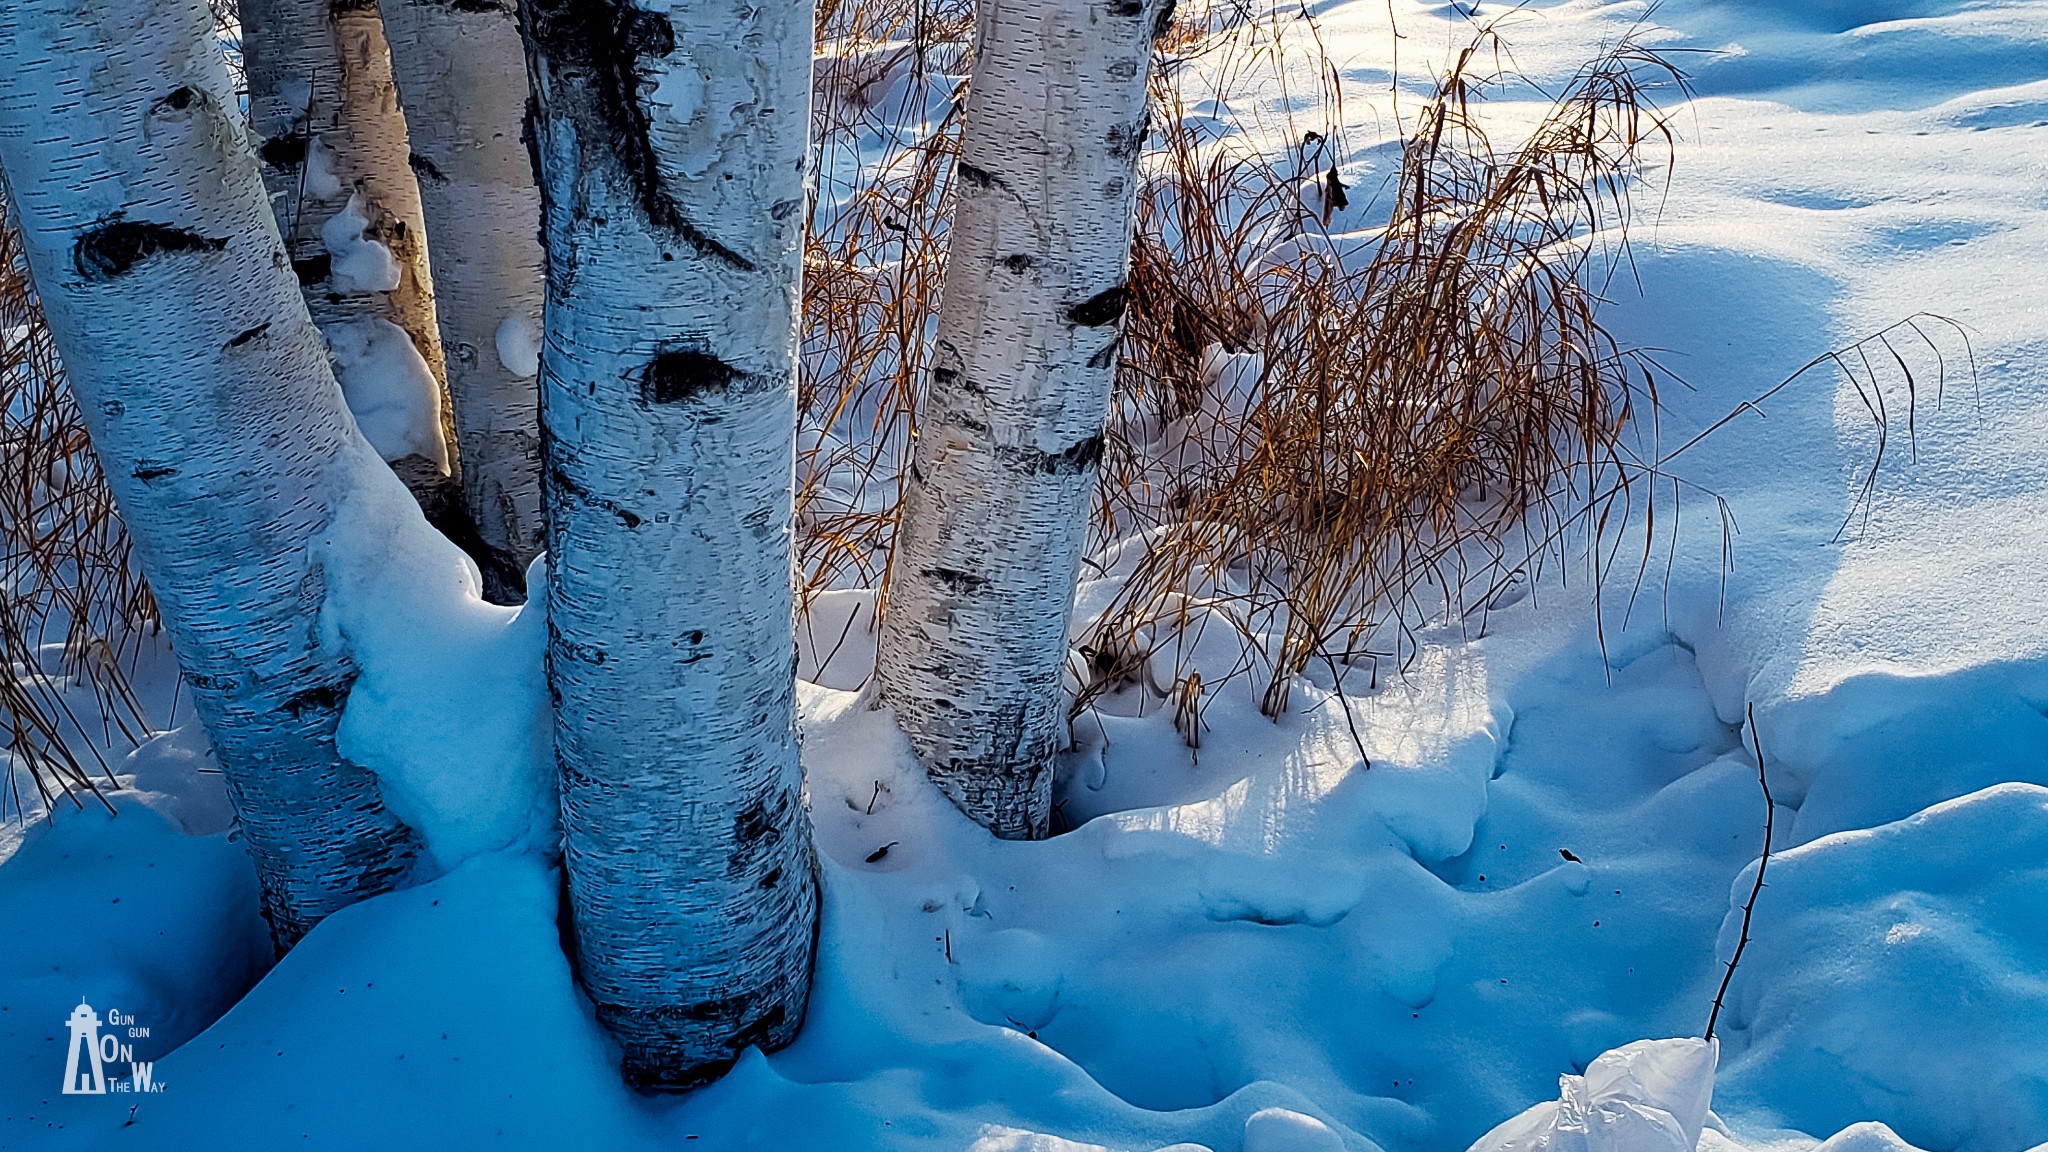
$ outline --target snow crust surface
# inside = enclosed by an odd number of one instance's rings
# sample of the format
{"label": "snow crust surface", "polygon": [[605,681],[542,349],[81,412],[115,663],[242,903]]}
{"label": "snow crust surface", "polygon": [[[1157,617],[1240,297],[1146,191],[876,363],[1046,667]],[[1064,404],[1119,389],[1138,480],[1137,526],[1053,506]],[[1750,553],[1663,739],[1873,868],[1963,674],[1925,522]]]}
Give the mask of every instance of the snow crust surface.
{"label": "snow crust surface", "polygon": [[[336,592],[322,616],[360,655],[341,739],[432,849],[417,886],[340,912],[272,968],[249,872],[194,725],[155,739],[122,764],[116,816],[68,811],[0,838],[0,1148],[722,1148],[1014,1152],[1448,1152],[1567,1147],[1634,1152],[2022,1152],[2048,1141],[2048,624],[2041,610],[2048,513],[2048,2],[1940,0],[1568,0],[1529,9],[1508,28],[1520,68],[1554,88],[1598,46],[1635,29],[1685,57],[1697,97],[1679,109],[1678,173],[1612,292],[1620,337],[1656,349],[1689,385],[1667,387],[1660,434],[1676,444],[1817,355],[1925,308],[1969,324],[1976,376],[1954,350],[1940,407],[1923,382],[1911,452],[1892,443],[1866,520],[1844,535],[1873,445],[1863,397],[1843,379],[1812,377],[1687,455],[1683,473],[1726,498],[1739,532],[1724,581],[1721,523],[1710,508],[1689,509],[1669,543],[1670,577],[1597,623],[1582,591],[1542,581],[1476,626],[1427,632],[1407,668],[1339,698],[1326,675],[1299,685],[1291,714],[1268,722],[1242,680],[1213,700],[1198,756],[1142,685],[1081,719],[1062,785],[1071,833],[1034,845],[990,840],[927,785],[890,714],[869,710],[860,675],[871,642],[872,595],[831,592],[799,629],[805,760],[826,898],[815,997],[801,1039],[687,1096],[646,1098],[626,1090],[561,952],[538,617],[478,601],[473,570],[417,521],[396,483],[367,486],[330,542]],[[1332,230],[1362,230],[1395,159],[1385,148],[1434,65],[1471,34],[1468,6],[1340,0],[1317,11],[1347,90],[1351,202]],[[161,1093],[62,1096],[65,1016],[81,999],[138,1016]],[[1765,816],[1746,718],[1753,704],[1781,839],[1712,1049],[1696,1043],[1741,925]],[[1275,118],[1291,98],[1276,83],[1249,112]],[[1195,667],[1236,653],[1190,634]]]}

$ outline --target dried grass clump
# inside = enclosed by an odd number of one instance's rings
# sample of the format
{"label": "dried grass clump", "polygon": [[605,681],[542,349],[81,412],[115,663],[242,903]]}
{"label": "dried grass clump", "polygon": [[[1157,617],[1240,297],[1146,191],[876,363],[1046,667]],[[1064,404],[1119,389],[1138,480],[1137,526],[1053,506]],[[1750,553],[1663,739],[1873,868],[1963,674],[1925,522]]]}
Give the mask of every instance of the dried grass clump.
{"label": "dried grass clump", "polygon": [[[1405,138],[1380,229],[1335,237],[1324,227],[1346,199],[1327,132],[1305,134],[1292,157],[1262,156],[1190,109],[1168,77],[1159,90],[1161,142],[1141,198],[1121,370],[1117,442],[1104,477],[1100,526],[1105,540],[1151,531],[1122,591],[1084,643],[1097,693],[1163,660],[1180,660],[1191,645],[1162,653],[1162,639],[1220,616],[1245,639],[1243,671],[1259,672],[1265,713],[1285,710],[1291,678],[1323,660],[1351,663],[1428,609],[1458,611],[1466,595],[1527,562],[1516,540],[1562,540],[1567,522],[1609,533],[1645,463],[1631,451],[1630,421],[1655,409],[1654,379],[1601,325],[1599,286],[1624,251],[1633,184],[1670,156],[1672,131],[1652,99],[1658,87],[1681,88],[1680,73],[1652,51],[1626,42],[1586,66],[1523,140],[1497,147],[1479,113],[1483,95],[1509,83],[1498,34],[1489,26],[1452,63]],[[1174,693],[1200,691],[1176,668]]]}
{"label": "dried grass clump", "polygon": [[[49,812],[61,796],[99,795],[100,781],[118,787],[100,749],[145,739],[151,727],[127,677],[155,633],[155,604],[130,559],[128,544],[68,387],[26,271],[20,237],[9,220],[0,221],[0,751],[8,756],[0,791],[0,815],[27,813],[21,788],[24,774]],[[66,700],[67,687],[88,687],[97,707],[83,717]]]}
{"label": "dried grass clump", "polygon": [[901,462],[909,444],[917,390],[927,367],[944,267],[953,164],[958,148],[960,99],[972,31],[970,0],[829,0],[818,9],[819,55],[813,125],[820,183],[808,218],[805,250],[796,559],[798,587],[805,598],[824,588],[879,586],[900,499]]}

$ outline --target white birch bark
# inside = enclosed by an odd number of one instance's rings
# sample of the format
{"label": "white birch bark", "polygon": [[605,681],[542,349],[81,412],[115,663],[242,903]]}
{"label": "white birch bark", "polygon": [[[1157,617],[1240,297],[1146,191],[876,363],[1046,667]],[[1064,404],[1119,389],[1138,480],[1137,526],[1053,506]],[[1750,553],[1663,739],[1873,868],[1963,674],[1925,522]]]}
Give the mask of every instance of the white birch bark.
{"label": "white birch bark", "polygon": [[1116,360],[1131,234],[1136,162],[1146,130],[1146,86],[1154,40],[1170,17],[1171,0],[981,0],[933,369],[923,404],[886,594],[877,678],[879,705],[893,707],[934,782],[969,816],[1004,838],[1043,837],[1049,823],[1053,759],[1061,741],[1061,673],[1068,644],[1068,613],[1085,542]]}
{"label": "white birch bark", "polygon": [[356,671],[316,625],[325,579],[308,548],[329,523],[329,491],[376,464],[354,427],[279,240],[206,10],[197,0],[107,4],[101,0],[13,0],[0,6],[0,154],[42,304],[113,495],[210,735],[261,880],[265,911],[281,949],[331,911],[392,886],[416,852],[416,838],[383,808],[371,773],[338,757],[333,732]]}
{"label": "white birch bark", "polygon": [[[436,521],[439,505],[451,498],[448,481],[458,470],[420,193],[411,169],[407,129],[392,76],[391,60],[375,0],[242,0],[238,3],[251,124],[275,216],[315,323],[323,330],[373,317],[405,331],[439,388],[440,450],[395,458],[392,465]],[[382,245],[395,265],[395,276],[385,280],[373,253],[359,252],[348,262],[336,258],[332,224],[353,207],[366,221],[361,240]]]}
{"label": "white birch bark", "polygon": [[544,546],[535,362],[542,307],[542,254],[539,238],[539,193],[522,131],[529,85],[513,0],[382,0],[383,20],[410,135],[411,157],[431,244],[432,275],[467,510],[481,546],[474,548],[489,600],[508,604],[524,599],[525,570]]}
{"label": "white birch bark", "polygon": [[548,525],[549,679],[553,691],[572,935],[579,973],[600,1018],[623,1044],[628,1078],[647,1086],[685,1085],[720,1073],[746,1046],[777,1047],[794,1037],[805,1009],[817,914],[815,867],[795,738],[791,567],[796,351],[812,31],[810,6],[800,0],[682,0],[644,8],[625,0],[524,0],[549,266],[541,399]]}

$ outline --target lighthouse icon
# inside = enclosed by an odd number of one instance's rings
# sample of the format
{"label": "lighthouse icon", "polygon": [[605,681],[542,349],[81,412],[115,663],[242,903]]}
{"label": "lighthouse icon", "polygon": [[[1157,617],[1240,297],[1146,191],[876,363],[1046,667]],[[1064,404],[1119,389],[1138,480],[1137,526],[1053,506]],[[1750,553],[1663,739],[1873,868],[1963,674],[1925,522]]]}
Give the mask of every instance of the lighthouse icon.
{"label": "lighthouse icon", "polygon": [[[69,1016],[70,1039],[65,1076],[62,1090],[64,1094],[104,1094],[106,1090],[99,1031],[100,1021],[96,1012],[83,999]],[[85,1055],[83,1065],[81,1061],[81,1049]]]}

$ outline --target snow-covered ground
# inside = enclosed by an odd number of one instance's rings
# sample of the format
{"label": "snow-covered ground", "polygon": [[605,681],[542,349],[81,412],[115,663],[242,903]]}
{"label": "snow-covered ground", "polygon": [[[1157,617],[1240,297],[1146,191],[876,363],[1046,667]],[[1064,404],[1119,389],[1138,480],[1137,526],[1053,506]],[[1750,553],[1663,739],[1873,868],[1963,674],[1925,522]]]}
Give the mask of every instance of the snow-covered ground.
{"label": "snow-covered ground", "polygon": [[[1814,375],[1682,458],[1680,472],[1725,497],[1739,529],[1725,583],[1720,519],[1690,496],[1672,560],[1628,610],[1610,595],[1603,649],[1583,590],[1546,585],[1474,628],[1429,632],[1411,667],[1349,704],[1311,684],[1278,725],[1258,717],[1247,692],[1219,694],[1197,759],[1162,710],[1084,719],[1065,809],[1077,830],[1035,845],[991,841],[926,785],[889,718],[841,687],[804,687],[805,753],[827,897],[816,996],[800,1042],[685,1097],[645,1099],[626,1090],[562,958],[556,877],[536,855],[526,806],[465,807],[441,761],[490,791],[532,787],[540,630],[519,614],[469,602],[456,582],[382,610],[374,596],[433,574],[363,570],[335,622],[370,654],[343,737],[428,830],[442,878],[338,913],[271,969],[250,871],[190,725],[136,752],[114,818],[90,809],[0,830],[0,1148],[707,1148],[1146,1152],[1183,1142],[1222,1152],[1457,1152],[1520,1112],[1522,1134],[1582,1112],[1607,1121],[1547,1147],[1624,1150],[1616,1095],[1650,1101],[1709,1150],[2018,1152],[2048,1139],[2048,401],[2048,1],[1668,0],[1659,7],[1588,0],[1532,8],[1507,26],[1520,68],[1553,84],[1639,22],[1693,74],[1670,198],[1634,234],[1635,277],[1616,282],[1614,325],[1685,377],[1664,389],[1663,437],[1673,445],[1817,355],[1925,309],[1969,325],[1977,375],[1947,335],[1948,389],[1937,410],[1924,349],[1914,452],[1896,428],[1867,522],[1838,542],[1874,445],[1862,399],[1845,379]],[[1346,84],[1357,210],[1386,176],[1397,44],[1405,100],[1471,31],[1462,6],[1337,0],[1317,12]],[[1702,1084],[1697,1051],[1666,1045],[1642,1090],[1601,1053],[1641,1039],[1699,1036],[1739,927],[1765,820],[1744,714],[1753,704],[1775,799],[1779,848],[1721,1021],[1712,1117],[1685,1117]],[[83,998],[151,1070],[160,1092],[63,1096],[69,1013]],[[364,511],[340,557],[413,531]],[[827,597],[815,632],[836,639],[858,592]],[[859,626],[833,663],[861,659]]]}

